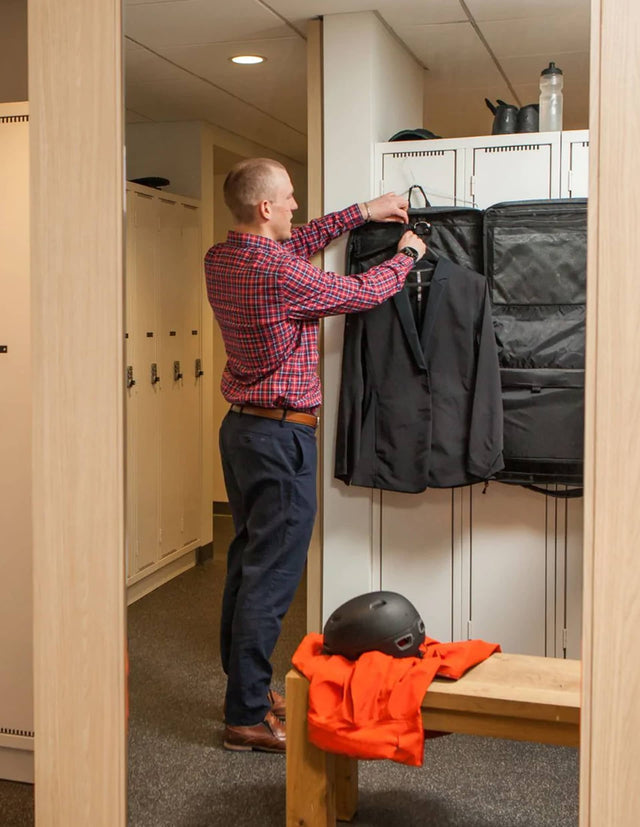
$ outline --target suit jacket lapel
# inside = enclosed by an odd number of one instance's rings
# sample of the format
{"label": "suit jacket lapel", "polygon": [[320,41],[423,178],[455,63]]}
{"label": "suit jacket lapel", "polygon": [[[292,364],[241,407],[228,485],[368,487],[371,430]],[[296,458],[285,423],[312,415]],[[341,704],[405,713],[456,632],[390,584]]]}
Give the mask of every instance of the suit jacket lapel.
{"label": "suit jacket lapel", "polygon": [[422,348],[416,327],[412,310],[406,289],[403,289],[392,297],[394,303],[399,317],[402,328],[417,366],[425,372],[427,369]]}
{"label": "suit jacket lapel", "polygon": [[424,359],[428,353],[429,345],[434,328],[441,301],[445,291],[450,272],[450,263],[447,259],[440,257],[437,262],[436,267],[431,282],[429,290],[429,296],[422,329],[421,338],[421,351]]}

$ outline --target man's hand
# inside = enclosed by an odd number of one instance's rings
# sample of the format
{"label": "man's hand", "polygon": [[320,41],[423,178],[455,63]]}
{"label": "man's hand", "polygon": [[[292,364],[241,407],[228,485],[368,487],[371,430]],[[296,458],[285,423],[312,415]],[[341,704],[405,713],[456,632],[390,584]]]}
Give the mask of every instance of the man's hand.
{"label": "man's hand", "polygon": [[416,250],[419,254],[418,258],[421,258],[426,252],[426,246],[423,240],[416,234],[413,231],[409,230],[404,233],[399,242],[397,248],[398,252],[403,248],[408,246]]}
{"label": "man's hand", "polygon": [[405,197],[399,196],[394,193],[387,193],[379,197],[359,205],[364,219],[369,221],[386,222],[397,222],[408,223],[408,217],[407,210],[409,203]]}

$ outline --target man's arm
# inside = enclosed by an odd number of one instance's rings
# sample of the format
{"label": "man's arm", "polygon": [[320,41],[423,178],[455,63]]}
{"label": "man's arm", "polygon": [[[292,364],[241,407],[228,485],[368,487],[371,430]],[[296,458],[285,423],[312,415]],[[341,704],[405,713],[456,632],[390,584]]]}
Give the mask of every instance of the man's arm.
{"label": "man's arm", "polygon": [[401,289],[407,276],[414,264],[414,257],[398,252],[405,247],[414,248],[418,259],[426,252],[426,246],[422,239],[410,230],[403,234],[398,244],[398,251],[393,257],[361,274],[346,276],[320,270],[301,258],[290,256],[281,268],[278,282],[281,296],[287,308],[287,315],[292,319],[314,319],[326,316],[356,312],[372,308],[389,298]]}
{"label": "man's arm", "polygon": [[282,244],[289,252],[307,259],[328,245],[331,241],[344,233],[369,221],[383,221],[408,222],[408,200],[391,192],[370,201],[355,204],[343,210],[329,214],[323,218],[315,219],[302,227],[293,230],[291,239]]}

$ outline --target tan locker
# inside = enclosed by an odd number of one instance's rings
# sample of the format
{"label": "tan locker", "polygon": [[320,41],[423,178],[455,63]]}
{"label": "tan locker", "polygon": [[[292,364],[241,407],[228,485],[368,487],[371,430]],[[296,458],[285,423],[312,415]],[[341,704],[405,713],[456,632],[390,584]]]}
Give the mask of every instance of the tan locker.
{"label": "tan locker", "polygon": [[29,245],[29,120],[27,103],[0,103],[0,261],[0,506],[0,667],[0,778],[29,782],[33,780],[33,717],[32,574],[31,471],[32,419]]}
{"label": "tan locker", "polygon": [[201,235],[199,211],[191,205],[182,204],[182,239],[184,312],[185,340],[183,369],[183,397],[184,419],[183,442],[184,457],[183,496],[183,544],[193,542],[199,535],[202,503],[202,407],[201,390],[202,360],[201,301],[203,273],[201,254]]}
{"label": "tan locker", "polygon": [[132,467],[126,476],[132,485],[135,514],[131,528],[133,535],[128,545],[133,551],[133,564],[129,573],[135,575],[159,560],[159,511],[158,484],[160,461],[159,426],[159,383],[152,381],[152,366],[158,362],[157,348],[158,332],[156,279],[158,224],[156,200],[151,196],[136,192],[130,194],[132,207],[128,222],[127,250],[132,249],[133,271],[127,274],[127,307],[131,308],[132,323],[129,329],[127,343],[134,357],[126,363],[132,367],[135,385],[127,390],[128,408],[131,421],[131,442],[127,449],[127,458]]}
{"label": "tan locker", "polygon": [[180,197],[129,184],[127,234],[127,363],[134,376],[127,375],[127,431],[129,442],[127,451],[129,582],[135,582],[158,571],[182,551],[197,548],[202,504],[202,429],[200,379],[196,376],[195,361],[200,357],[201,254],[200,245],[200,214],[196,203],[185,203]]}
{"label": "tan locker", "polygon": [[159,322],[159,365],[162,371],[160,387],[160,431],[161,453],[160,484],[160,517],[161,531],[160,540],[161,558],[183,547],[183,510],[185,464],[184,451],[184,405],[183,382],[180,376],[185,358],[184,292],[183,281],[184,264],[182,255],[181,206],[176,201],[160,198],[157,203],[159,226],[157,245],[158,260],[157,275]]}

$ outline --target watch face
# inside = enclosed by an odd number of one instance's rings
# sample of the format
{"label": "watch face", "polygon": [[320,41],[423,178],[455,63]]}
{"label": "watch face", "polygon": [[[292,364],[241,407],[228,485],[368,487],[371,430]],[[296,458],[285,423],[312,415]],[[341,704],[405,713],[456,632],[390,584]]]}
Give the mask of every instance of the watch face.
{"label": "watch face", "polygon": [[418,251],[411,247],[408,246],[401,249],[400,252],[411,257],[415,261],[418,257]]}

